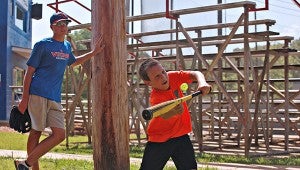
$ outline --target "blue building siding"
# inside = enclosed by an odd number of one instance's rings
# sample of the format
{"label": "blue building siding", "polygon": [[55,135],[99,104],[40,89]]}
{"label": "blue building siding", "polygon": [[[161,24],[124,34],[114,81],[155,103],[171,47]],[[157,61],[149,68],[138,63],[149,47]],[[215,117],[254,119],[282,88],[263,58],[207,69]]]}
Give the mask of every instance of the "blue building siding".
{"label": "blue building siding", "polygon": [[[14,85],[13,82],[13,71],[14,67],[17,67],[26,70],[26,61],[27,59],[12,51],[12,47],[18,47],[30,49],[31,48],[32,32],[32,23],[30,14],[32,1],[30,0],[26,1],[22,0],[5,0],[0,4],[4,7],[0,11],[0,18],[1,16],[0,25],[1,30],[0,35],[0,47],[1,51],[0,58],[0,72],[1,76],[0,89],[0,120],[9,120],[9,112],[11,108],[12,102],[12,89],[10,86]],[[19,9],[22,12],[21,18],[21,27],[16,25],[17,22],[15,18]],[[29,4],[23,4],[27,2]]]}
{"label": "blue building siding", "polygon": [[6,93],[7,95],[6,89],[7,83],[6,79],[7,71],[7,55],[8,51],[6,50],[7,48],[7,34],[8,30],[7,29],[7,25],[8,21],[4,18],[9,18],[7,17],[8,13],[8,7],[7,9],[8,4],[8,1],[4,1],[6,2],[2,2],[3,7],[5,7],[0,10],[0,18],[1,16],[0,25],[0,47],[1,51],[0,56],[0,74],[1,78],[0,83],[0,120],[5,120],[6,118],[6,109],[7,102],[6,99]]}

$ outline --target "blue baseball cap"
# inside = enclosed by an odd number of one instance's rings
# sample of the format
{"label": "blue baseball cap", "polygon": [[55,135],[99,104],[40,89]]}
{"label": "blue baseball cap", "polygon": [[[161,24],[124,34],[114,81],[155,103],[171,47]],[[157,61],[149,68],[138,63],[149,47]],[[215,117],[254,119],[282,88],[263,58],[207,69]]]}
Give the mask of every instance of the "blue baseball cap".
{"label": "blue baseball cap", "polygon": [[59,13],[55,13],[51,16],[50,21],[50,23],[51,25],[60,21],[66,21],[71,22],[71,21],[66,14],[62,12],[57,12]]}

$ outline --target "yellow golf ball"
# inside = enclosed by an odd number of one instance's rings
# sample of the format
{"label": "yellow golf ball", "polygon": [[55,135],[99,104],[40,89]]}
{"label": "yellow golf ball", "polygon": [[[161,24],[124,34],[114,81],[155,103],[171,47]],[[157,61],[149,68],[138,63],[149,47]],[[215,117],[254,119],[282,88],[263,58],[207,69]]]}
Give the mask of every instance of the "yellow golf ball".
{"label": "yellow golf ball", "polygon": [[186,91],[188,88],[188,84],[187,83],[183,83],[180,85],[180,89],[183,91]]}

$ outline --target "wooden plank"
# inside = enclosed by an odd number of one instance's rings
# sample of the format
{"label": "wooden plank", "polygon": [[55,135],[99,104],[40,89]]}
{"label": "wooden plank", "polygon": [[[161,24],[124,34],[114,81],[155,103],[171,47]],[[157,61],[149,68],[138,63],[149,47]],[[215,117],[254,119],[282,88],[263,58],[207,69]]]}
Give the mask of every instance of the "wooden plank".
{"label": "wooden plank", "polygon": [[[176,40],[172,40],[170,41],[163,41],[149,42],[145,42],[141,44],[132,44],[126,46],[131,49],[133,49],[132,48],[152,46],[156,46],[168,44],[176,44]],[[202,41],[202,44],[205,44],[206,40],[208,42],[213,42],[217,40],[221,40],[226,39],[230,36],[227,35],[224,35],[220,36],[212,36],[208,37],[192,38],[192,41],[196,42],[201,41]],[[256,32],[250,33],[248,34],[252,37],[259,36],[276,35],[280,35],[279,34],[278,32],[267,31],[264,31],[262,32]],[[234,34],[236,35],[232,35],[232,41],[235,39],[242,39],[244,36],[244,34]],[[180,45],[184,45],[188,44],[188,41],[185,39],[180,39],[182,40],[178,40],[178,42]],[[226,43],[224,42],[224,40],[222,44]]]}
{"label": "wooden plank", "polygon": [[[207,25],[192,27],[188,27],[187,26],[186,31],[197,31],[202,30],[217,29],[231,27],[235,26],[236,22],[232,23],[216,24],[211,25]],[[127,37],[138,37],[149,36],[153,35],[166,34],[175,33],[176,31],[176,29],[170,29],[166,30],[162,30],[158,31],[146,32],[131,34],[127,34]],[[254,20],[249,22],[249,25],[274,25],[276,21],[274,20],[266,19],[264,20]],[[243,22],[239,25],[241,26],[244,24]]]}
{"label": "wooden plank", "polygon": [[[173,15],[179,16],[182,15],[198,13],[204,12],[215,11],[219,10],[235,8],[239,8],[243,7],[248,6],[248,8],[254,7],[256,4],[255,2],[247,1],[243,1],[241,2],[231,3],[214,5],[198,7],[194,8],[187,9],[177,10],[170,11],[170,14]],[[134,16],[126,17],[126,22],[129,22],[138,21],[150,19],[161,18],[165,17],[165,12],[161,12],[157,13],[147,14]]]}
{"label": "wooden plank", "polygon": [[71,31],[81,29],[89,29],[90,31],[91,27],[91,24],[89,23],[85,23],[87,24],[81,24],[72,26],[68,26],[68,30]]}
{"label": "wooden plank", "polygon": [[[234,23],[221,23],[223,24],[204,25],[203,26],[189,27],[186,28],[186,31],[196,31],[201,30],[218,29],[223,28],[232,27],[236,24]],[[149,36],[153,35],[166,34],[175,33],[176,31],[176,29],[170,29],[166,30],[162,30],[158,31],[146,32],[131,34],[127,34],[127,37],[136,37]],[[274,20],[268,19],[265,19],[261,20],[254,20],[249,22],[249,25],[273,25],[277,22]],[[87,24],[82,24],[71,26],[68,27],[68,30],[71,31],[81,29],[89,29],[91,28],[91,24],[89,23],[85,23]],[[241,26],[245,23],[242,22],[240,26]],[[84,42],[83,40],[82,43]]]}
{"label": "wooden plank", "polygon": [[[171,41],[166,41],[165,44],[161,45],[155,45],[155,47],[152,43],[153,46],[141,47],[138,48],[138,51],[146,51],[157,50],[170,49],[174,49],[176,48],[176,44],[168,43],[170,44],[166,43]],[[214,40],[216,41],[212,41],[202,42],[201,46],[215,46],[220,45],[224,43],[224,40]],[[292,37],[285,36],[283,37],[270,37],[270,41],[282,41],[287,39],[289,40],[294,38]],[[234,39],[230,41],[230,44],[239,44],[244,43],[244,40],[240,38],[241,39]],[[127,45],[128,49],[128,51],[132,52],[136,52],[137,50],[133,48],[133,45]],[[184,48],[191,47],[186,43],[178,45],[180,48]],[[261,42],[261,40],[255,39],[249,39],[249,42],[253,43],[256,42]],[[296,53],[294,54],[300,55],[300,54]],[[198,44],[197,42],[194,43]]]}
{"label": "wooden plank", "polygon": [[[269,51],[272,53],[272,51],[276,53],[278,52],[281,53],[281,52],[288,53],[291,55],[300,55],[300,52],[294,52],[298,50],[288,49],[274,49]],[[226,56],[232,58],[238,58],[243,57],[243,52],[226,52],[228,53],[223,53],[223,56]],[[152,57],[158,60],[165,61],[172,61],[177,57],[173,55],[164,55],[166,56]],[[252,56],[255,57],[264,57],[266,52],[266,50],[258,50],[256,51],[251,51]],[[203,56],[206,60],[210,60],[214,58],[217,54],[215,53],[211,53],[207,54],[203,54]],[[292,64],[288,66],[290,66],[290,70],[291,69],[297,70],[300,69],[300,64]],[[190,60],[194,58],[194,55],[184,55],[185,60]],[[134,59],[127,59],[127,64],[129,65],[133,64]],[[273,66],[272,68],[278,69],[283,68],[283,66]],[[146,58],[141,58],[139,59],[143,60]],[[260,67],[256,67],[257,69],[262,68]],[[226,67],[225,69],[227,69]]]}

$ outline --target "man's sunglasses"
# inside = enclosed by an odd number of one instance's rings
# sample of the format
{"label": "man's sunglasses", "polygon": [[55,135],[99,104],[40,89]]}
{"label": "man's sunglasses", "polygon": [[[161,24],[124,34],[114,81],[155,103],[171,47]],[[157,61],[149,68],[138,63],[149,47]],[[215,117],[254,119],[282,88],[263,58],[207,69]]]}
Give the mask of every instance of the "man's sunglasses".
{"label": "man's sunglasses", "polygon": [[69,22],[67,21],[61,21],[57,22],[51,25],[60,26],[68,26]]}

